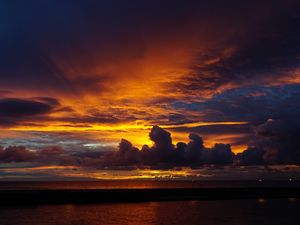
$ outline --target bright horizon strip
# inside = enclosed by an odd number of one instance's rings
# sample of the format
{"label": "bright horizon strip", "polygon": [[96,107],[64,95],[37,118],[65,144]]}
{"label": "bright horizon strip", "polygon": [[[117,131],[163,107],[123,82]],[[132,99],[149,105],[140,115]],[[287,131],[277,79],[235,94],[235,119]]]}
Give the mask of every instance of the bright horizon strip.
{"label": "bright horizon strip", "polygon": [[[135,124],[129,124],[107,125],[94,125],[88,124],[78,127],[74,127],[74,125],[72,124],[68,124],[65,123],[61,124],[57,124],[46,126],[22,126],[11,128],[9,128],[9,130],[16,131],[43,131],[47,132],[56,131],[75,131],[73,132],[80,131],[116,131],[132,129],[139,129],[146,130],[150,129],[155,125]],[[232,121],[225,121],[223,122],[199,122],[182,124],[174,125],[160,125],[160,127],[165,129],[178,128],[186,127],[187,128],[191,128],[201,126],[227,125],[243,125],[248,124],[248,122],[242,121],[238,122]]]}

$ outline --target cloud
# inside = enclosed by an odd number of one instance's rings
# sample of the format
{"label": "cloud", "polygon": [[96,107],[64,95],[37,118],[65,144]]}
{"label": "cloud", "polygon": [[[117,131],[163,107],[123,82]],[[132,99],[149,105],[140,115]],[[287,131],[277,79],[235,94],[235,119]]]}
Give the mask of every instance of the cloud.
{"label": "cloud", "polygon": [[208,159],[208,163],[213,164],[229,164],[233,162],[234,156],[233,152],[231,151],[231,147],[229,144],[217,143],[208,151],[209,155],[210,155]]}
{"label": "cloud", "polygon": [[5,97],[5,96],[13,93],[13,92],[5,90],[0,90],[0,97]]}
{"label": "cloud", "polygon": [[249,148],[239,155],[241,162],[245,164],[268,164],[281,163],[279,164],[293,163],[300,164],[300,144],[298,140],[300,133],[300,121],[298,117],[297,118],[283,119],[274,120],[272,119],[267,120],[266,122],[255,127],[256,134],[253,140],[250,139]]}
{"label": "cloud", "polygon": [[[98,111],[100,110],[87,112],[86,115],[82,115],[75,112],[72,107],[66,106],[62,106],[59,100],[55,98],[49,97],[36,97],[27,99],[19,98],[0,98],[0,125],[9,127],[10,126],[24,125],[35,126],[46,126],[50,121],[50,123],[54,121],[63,123],[64,126],[68,127],[81,127],[79,126],[89,127],[89,124],[110,124],[123,122],[134,121],[136,118],[123,112],[123,115],[116,117],[111,115],[112,112],[118,114],[118,110],[114,109],[109,113],[102,113]],[[55,118],[50,115],[56,113]]]}
{"label": "cloud", "polygon": [[[293,78],[299,66],[299,54],[300,50],[299,46],[300,34],[297,30],[299,23],[299,3],[289,1],[284,4],[276,3],[273,7],[267,6],[263,3],[253,2],[249,8],[249,12],[254,11],[258,13],[256,21],[251,20],[247,21],[239,19],[240,22],[232,23],[231,27],[235,32],[224,37],[223,43],[216,48],[211,48],[212,51],[200,52],[198,57],[199,63],[192,66],[192,73],[184,78],[183,86],[187,90],[213,90],[217,89],[221,90],[251,85],[264,84],[270,85],[271,84],[285,81],[287,77]],[[227,19],[225,23],[231,20],[234,15]],[[263,9],[267,11],[263,15]]]}
{"label": "cloud", "polygon": [[9,126],[10,125],[15,125],[23,121],[33,121],[37,118],[49,114],[59,107],[60,105],[57,99],[46,97],[41,97],[32,99],[10,98],[0,98],[0,126],[3,125]]}
{"label": "cloud", "polygon": [[[136,124],[155,125],[176,125],[193,123],[195,127],[171,128],[173,140],[185,140],[178,137],[179,132],[200,134],[209,146],[216,142],[230,143],[235,152],[235,145],[246,145],[250,138],[254,148],[267,153],[262,154],[263,162],[268,161],[276,162],[278,154],[288,150],[277,150],[279,145],[288,146],[282,135],[264,136],[262,132],[254,134],[251,130],[271,118],[286,123],[285,118],[296,119],[300,112],[299,97],[299,2],[293,0],[268,2],[258,1],[245,2],[237,1],[226,2],[222,1],[136,1],[132,4],[120,0],[113,4],[109,1],[78,1],[71,3],[60,1],[43,2],[29,1],[17,4],[1,2],[0,10],[4,23],[0,30],[2,34],[0,38],[0,127],[18,126],[24,129],[22,135],[11,137],[9,143],[5,143],[7,134],[0,140],[7,146],[13,141],[27,144],[23,134],[39,130],[45,136],[52,136],[59,130],[58,137],[41,141],[40,149],[46,144],[56,144],[57,139],[66,151],[74,147],[83,150],[86,144],[103,141],[113,143],[127,132],[127,138],[136,135],[131,141],[135,144],[145,143],[141,137],[146,131],[129,130]],[[173,143],[169,132],[156,128],[151,136],[154,146],[144,146],[135,160],[135,151],[128,150],[126,154],[119,157],[117,162],[136,161],[143,164],[174,163],[203,163],[211,161],[220,154],[221,161],[230,161],[231,157],[225,145],[212,147],[209,151],[192,137],[189,143]],[[224,121],[246,121],[250,124],[240,125],[212,126],[200,127],[195,125],[199,121],[209,122]],[[84,137],[89,127],[96,131],[92,140]],[[108,134],[106,128],[117,124],[115,130]],[[61,133],[73,132],[72,141]],[[38,141],[43,138],[33,140],[34,149],[38,148]],[[278,143],[275,147],[268,142]],[[36,98],[31,96],[51,96]],[[287,132],[294,132],[282,127]],[[86,162],[92,157],[85,157]]]}
{"label": "cloud", "polygon": [[[14,4],[3,3],[2,14],[6,22],[2,28],[1,47],[1,90],[14,90],[16,96],[41,94],[59,98],[61,102],[70,102],[76,116],[66,115],[60,120],[72,123],[110,123],[141,120],[151,124],[184,123],[201,120],[202,118],[223,120],[226,116],[235,119],[249,114],[243,104],[245,100],[252,107],[250,98],[236,100],[234,104],[241,104],[242,108],[236,108],[229,104],[231,99],[226,99],[229,113],[223,115],[226,105],[222,105],[223,110],[217,107],[218,97],[212,99],[194,111],[192,106],[208,98],[202,91],[209,89],[215,93],[221,91],[220,86],[233,83],[237,86],[255,80],[285,76],[285,69],[297,67],[298,42],[299,38],[297,12],[299,4],[289,1],[282,2],[276,1],[272,5],[258,1],[244,3],[233,1],[225,4],[221,1],[206,2],[160,1],[142,2],[136,1],[131,7],[122,1],[112,4],[108,1],[78,1],[72,4],[53,0],[51,3],[33,2]],[[182,110],[171,105],[180,101],[189,106]],[[34,101],[52,105],[41,98]],[[110,26],[102,21],[109,21]],[[268,69],[271,75],[265,74]],[[242,96],[243,92],[236,95]]]}
{"label": "cloud", "polygon": [[122,164],[124,165],[129,164],[136,164],[138,161],[138,152],[139,150],[135,147],[128,141],[124,139],[123,138],[119,144],[119,151],[117,155],[118,156],[117,160]]}
{"label": "cloud", "polygon": [[217,144],[212,148],[208,148],[204,147],[202,138],[196,134],[190,134],[189,138],[191,141],[187,144],[180,142],[175,147],[172,143],[171,134],[158,126],[154,126],[149,133],[149,137],[155,144],[151,147],[144,145],[141,150],[135,147],[128,140],[122,139],[118,147],[118,151],[88,151],[84,150],[80,151],[72,150],[67,151],[58,146],[47,146],[41,149],[31,150],[21,146],[10,146],[0,150],[0,161],[7,162],[34,162],[43,165],[74,165],[103,168],[123,167],[130,166],[155,166],[158,168],[168,168],[176,166],[197,166],[205,164],[225,164],[232,163],[233,155],[229,144]]}
{"label": "cloud", "polygon": [[0,146],[0,162],[10,163],[11,162],[29,162],[34,161],[37,157],[37,155],[33,152],[29,151],[29,150],[22,146],[10,146],[4,149]]}
{"label": "cloud", "polygon": [[149,137],[154,143],[153,149],[152,149],[157,156],[158,161],[163,162],[169,162],[173,157],[173,153],[174,147],[172,143],[171,134],[158,126],[154,126],[151,130],[149,134]]}
{"label": "cloud", "polygon": [[205,165],[259,165],[282,164],[300,164],[300,145],[297,139],[299,136],[299,123],[292,124],[286,121],[282,121],[268,120],[267,122],[256,127],[256,136],[250,143],[248,148],[244,151],[236,155],[233,153],[229,144],[217,143],[210,148],[205,146],[203,139],[197,134],[193,133],[189,135],[190,140],[189,143],[179,142],[175,145],[172,144],[171,134],[167,131],[157,126],[152,127],[149,136],[154,144],[150,147],[146,145],[139,149],[126,139],[122,139],[118,146],[118,150],[90,150],[84,149],[78,150],[74,149],[65,150],[58,146],[47,146],[41,149],[30,150],[21,146],[10,146],[6,148],[0,148],[0,161],[8,163],[17,162],[33,162],[39,165],[69,165],[107,169],[129,169],[150,166],[157,169],[164,169],[183,166],[188,167],[197,167]]}
{"label": "cloud", "polygon": [[185,152],[185,160],[190,163],[195,163],[204,162],[203,154],[204,148],[203,141],[201,137],[196,134],[190,134],[189,137],[191,141],[188,143]]}
{"label": "cloud", "polygon": [[37,157],[37,158],[36,162],[43,165],[74,165],[79,164],[79,162],[75,156],[71,153],[65,150],[59,146],[48,146],[42,149],[43,150],[36,151]]}
{"label": "cloud", "polygon": [[215,146],[211,148],[206,148],[201,137],[196,134],[190,134],[189,137],[191,141],[187,144],[182,142],[177,143],[175,147],[172,143],[171,134],[158,126],[154,126],[149,133],[150,138],[154,143],[152,147],[145,145],[139,150],[128,141],[124,139],[121,140],[118,151],[113,153],[108,153],[103,155],[106,160],[104,160],[106,166],[131,166],[141,166],[146,165],[155,166],[155,168],[167,168],[177,166],[198,166],[206,164],[229,164],[233,162],[234,155],[229,144],[215,144]]}
{"label": "cloud", "polygon": [[239,158],[241,164],[244,165],[259,165],[264,164],[263,155],[264,157],[265,151],[258,149],[254,147],[255,148],[249,148],[244,151],[243,152],[238,154],[238,158]]}
{"label": "cloud", "polygon": [[42,102],[38,101],[21,99],[7,98],[3,98],[5,99],[0,99],[0,105],[1,109],[0,116],[3,117],[25,117],[49,113],[53,108],[52,104]]}
{"label": "cloud", "polygon": [[299,114],[300,105],[298,100],[300,96],[300,84],[289,84],[287,85],[279,85],[273,86],[259,85],[236,88],[218,93],[215,94],[212,98],[205,101],[188,103],[184,102],[179,102],[173,103],[173,108],[189,111],[202,112],[202,119],[206,121],[249,121],[250,124],[258,125],[270,118],[277,119],[293,117],[297,117]]}
{"label": "cloud", "polygon": [[[124,78],[144,76],[145,68],[154,67],[147,76],[164,76],[160,70],[176,70],[178,64],[184,64],[184,68],[193,69],[192,74],[180,68],[184,82],[180,79],[168,79],[167,83],[176,83],[174,89],[178,90],[178,86],[184,87],[182,91],[199,91],[233,82],[238,83],[266,76],[280,76],[278,70],[296,66],[299,49],[298,14],[300,4],[295,1],[276,1],[271,5],[265,2],[255,1],[244,3],[233,1],[225,5],[223,1],[202,2],[164,1],[157,1],[147,2],[136,1],[130,6],[123,1],[116,1],[115,5],[107,1],[78,1],[72,4],[58,1],[46,2],[31,2],[15,4],[2,3],[3,15],[5,23],[1,28],[4,34],[1,38],[1,72],[7,76],[1,78],[1,84],[12,89],[27,89],[45,91],[53,90],[66,93],[89,93],[110,92],[114,85],[124,82]],[[273,75],[264,74],[268,69]],[[109,21],[110,26],[102,21]],[[255,13],[256,17],[251,16]]]}
{"label": "cloud", "polygon": [[274,86],[264,85],[253,85],[235,88],[214,94],[211,98],[204,101],[191,101],[189,102],[179,101],[171,103],[172,109],[182,112],[188,112],[185,114],[198,115],[199,120],[204,121],[247,121],[247,124],[205,126],[197,126],[189,128],[185,127],[171,129],[175,134],[189,132],[198,133],[212,144],[219,141],[231,144],[236,152],[244,149],[248,145],[250,140],[256,138],[253,128],[263,123],[269,119],[280,120],[285,120],[289,118],[296,121],[300,112],[300,106],[299,102],[300,92],[300,84],[283,84]]}

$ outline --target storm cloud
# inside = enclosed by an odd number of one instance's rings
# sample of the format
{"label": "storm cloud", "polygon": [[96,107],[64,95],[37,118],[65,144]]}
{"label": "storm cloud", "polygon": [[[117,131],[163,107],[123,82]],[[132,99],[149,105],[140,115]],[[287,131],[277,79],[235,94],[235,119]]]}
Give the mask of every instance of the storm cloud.
{"label": "storm cloud", "polygon": [[[295,0],[277,1],[223,1],[219,0],[205,1],[166,0],[140,1],[111,0],[37,1],[31,0],[25,1],[13,0],[0,3],[0,15],[2,23],[0,28],[0,143],[5,147],[1,151],[1,160],[8,163],[26,161],[44,164],[62,164],[89,165],[94,167],[131,166],[200,166],[208,164],[240,164],[247,165],[300,163],[298,138],[299,134],[300,96],[300,2]],[[121,138],[118,150],[112,151]],[[149,140],[145,138],[150,129]]]}
{"label": "storm cloud", "polygon": [[45,114],[51,112],[51,111],[56,104],[56,102],[53,104],[49,104],[49,102],[43,102],[31,100],[17,99],[12,99],[6,98],[8,99],[0,99],[0,105],[1,109],[0,116],[3,117],[21,117],[32,116],[41,114]]}
{"label": "storm cloud", "polygon": [[46,115],[52,112],[59,106],[59,102],[55,99],[51,98],[41,97],[42,98],[30,99],[5,98],[0,99],[0,125],[13,125],[21,121],[28,120],[30,121],[30,118]]}
{"label": "storm cloud", "polygon": [[[283,164],[300,164],[299,144],[297,138],[299,135],[299,130],[291,127],[291,124],[287,124],[280,121],[268,120],[267,122],[256,127],[256,137],[243,152],[236,154],[233,153],[229,144],[217,143],[210,147],[206,147],[204,141],[198,134],[192,133],[189,136],[190,141],[188,143],[178,142],[175,146],[172,142],[171,134],[167,131],[155,125],[149,133],[149,137],[153,142],[153,146],[144,145],[140,150],[126,139],[122,139],[119,144],[117,150],[104,151],[98,150],[92,151],[71,149],[65,150],[59,146],[50,146],[40,149],[30,150],[22,146],[9,146],[6,148],[0,148],[0,161],[5,163],[16,162],[34,162],[38,165],[73,165],[85,167],[92,167],[101,169],[128,168],[134,168],[148,166],[155,168],[165,169],[175,167],[197,167],[205,165],[260,165]],[[293,130],[294,133],[290,132],[288,136],[285,129]]]}
{"label": "storm cloud", "polygon": [[25,123],[45,122],[46,121],[51,120],[50,113],[63,112],[69,112],[73,110],[69,107],[66,107],[61,105],[58,99],[50,97],[34,97],[32,98],[0,98],[0,126],[11,127]]}
{"label": "storm cloud", "polygon": [[298,140],[300,133],[300,122],[299,118],[291,119],[279,120],[268,119],[266,122],[255,127],[255,132],[256,134],[254,139],[249,142],[249,148],[239,155],[239,157],[244,164],[272,164],[276,163],[283,164],[293,163],[300,164],[300,145]]}

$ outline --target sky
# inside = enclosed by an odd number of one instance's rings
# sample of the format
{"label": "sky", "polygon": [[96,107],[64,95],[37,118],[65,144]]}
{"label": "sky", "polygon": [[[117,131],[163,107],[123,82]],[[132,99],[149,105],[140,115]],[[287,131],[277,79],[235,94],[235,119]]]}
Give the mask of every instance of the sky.
{"label": "sky", "polygon": [[[147,0],[143,1],[133,0],[69,0],[24,1],[12,0],[0,2],[0,146],[0,161],[5,169],[13,167],[24,169],[34,167],[50,168],[64,166],[103,168],[137,166],[153,166],[157,169],[179,166],[189,167],[210,164],[221,164],[242,165],[299,164],[300,160],[300,118],[300,5],[299,1],[239,1]],[[0,176],[7,177],[6,172],[1,171]]]}

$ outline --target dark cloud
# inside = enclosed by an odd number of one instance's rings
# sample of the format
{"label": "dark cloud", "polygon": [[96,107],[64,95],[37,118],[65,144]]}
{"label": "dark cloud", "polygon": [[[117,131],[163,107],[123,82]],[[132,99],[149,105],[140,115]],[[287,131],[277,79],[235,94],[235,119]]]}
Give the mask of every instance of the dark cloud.
{"label": "dark cloud", "polygon": [[0,162],[4,163],[23,162],[31,162],[36,164],[34,165],[75,165],[79,163],[75,156],[72,155],[72,153],[66,151],[58,146],[48,146],[42,149],[38,150],[31,150],[23,146],[9,146],[5,148],[0,147]]}
{"label": "dark cloud", "polygon": [[4,149],[1,146],[0,149],[0,162],[8,163],[13,162],[30,162],[36,159],[37,157],[36,153],[34,152],[29,151],[29,150],[22,146],[10,146]]}
{"label": "dark cloud", "polygon": [[46,115],[54,111],[59,104],[58,100],[51,98],[41,97],[43,98],[38,98],[34,100],[32,99],[4,98],[0,99],[0,125],[14,125],[21,121],[33,119],[36,117]]}
{"label": "dark cloud", "polygon": [[[101,65],[118,63],[124,59],[143,59],[152,45],[170,43],[170,39],[187,41],[183,34],[201,39],[197,45],[202,46],[208,46],[209,50],[199,54],[199,62],[213,62],[199,68],[195,66],[196,62],[191,65],[195,72],[186,83],[185,89],[204,89],[233,81],[240,82],[261,76],[265,73],[272,72],[272,76],[282,70],[299,64],[297,57],[299,53],[299,2],[291,0],[285,1],[253,1],[249,2],[233,1],[228,2],[218,1],[133,1],[120,1],[73,1],[72,3],[59,1],[44,2],[30,1],[11,1],[14,3],[1,3],[1,19],[5,22],[1,29],[2,33],[1,40],[0,66],[1,70],[1,85],[13,88],[27,88],[43,90],[53,89],[68,92],[75,92],[79,89],[85,91],[85,88],[99,92],[107,81],[116,78],[110,74],[102,73],[90,75]],[[72,79],[67,75],[69,66],[65,65],[71,65],[78,74]],[[235,49],[228,54],[230,48]]]}
{"label": "dark cloud", "polygon": [[231,150],[231,146],[229,144],[217,143],[211,148],[208,148],[204,147],[204,143],[202,139],[199,135],[195,134],[190,134],[189,137],[192,140],[188,143],[185,154],[185,159],[188,164],[228,164],[233,162],[234,154]]}
{"label": "dark cloud", "polygon": [[61,147],[57,146],[49,146],[51,147],[46,147],[39,152],[42,155],[48,156],[52,156],[54,155],[58,156],[64,153],[64,151]]}
{"label": "dark cloud", "polygon": [[[129,114],[122,111],[123,113],[116,110],[118,109],[113,110],[109,113],[102,113],[97,110],[97,111],[87,113],[87,115],[80,115],[74,111],[72,107],[66,106],[61,105],[58,99],[54,98],[46,97],[38,97],[29,99],[13,98],[0,98],[0,125],[5,126],[12,126],[17,125],[21,123],[30,126],[30,125],[41,126],[42,124],[36,122],[43,122],[58,121],[67,123],[65,126],[82,126],[82,122],[83,123],[87,124],[84,126],[88,127],[87,123],[117,123],[122,122],[133,121],[137,118]],[[65,112],[69,114],[68,115],[52,117],[48,116],[52,113],[61,113]],[[116,114],[123,114],[119,116],[111,116],[112,111]],[[68,123],[72,123],[72,125],[68,125]]]}
{"label": "dark cloud", "polygon": [[124,139],[122,139],[119,145],[118,159],[121,164],[136,164],[138,161],[138,152],[139,150],[135,147],[128,141]]}
{"label": "dark cloud", "polygon": [[0,116],[3,117],[21,117],[32,116],[36,115],[49,113],[53,109],[52,105],[42,102],[31,100],[18,99],[10,98],[3,98],[5,99],[0,99],[0,105],[1,109]]}
{"label": "dark cloud", "polygon": [[[270,118],[276,119],[287,118],[297,118],[300,112],[300,105],[298,100],[300,97],[300,84],[288,84],[290,85],[270,86],[259,85],[253,86],[249,86],[241,88],[235,88],[215,95],[207,101],[190,103],[178,102],[173,103],[173,107],[176,109],[182,109],[190,111],[198,111],[204,114],[203,119],[207,121],[245,121],[250,122],[250,124],[258,125],[264,122]],[[205,128],[196,128],[200,130]]]}
{"label": "dark cloud", "polygon": [[[285,78],[291,75],[300,65],[299,55],[300,51],[300,34],[297,28],[300,24],[300,19],[299,15],[300,9],[300,4],[295,1],[288,1],[281,4],[276,2],[273,7],[266,3],[261,4],[253,2],[252,7],[249,7],[248,13],[252,11],[257,15],[256,20],[252,20],[246,21],[239,18],[237,23],[232,23],[229,29],[233,28],[234,32],[224,37],[224,43],[219,45],[207,52],[199,54],[199,63],[192,67],[194,71],[191,75],[186,77],[186,82],[183,82],[182,87],[189,91],[217,88],[227,84],[241,86],[255,84],[268,84],[276,79]],[[232,16],[225,21],[230,21]]]}
{"label": "dark cloud", "polygon": [[[249,148],[238,158],[244,164],[299,162],[299,146],[297,140],[299,127],[300,103],[300,85],[292,79],[295,84],[286,85],[287,80],[299,69],[300,41],[300,8],[299,1],[211,1],[158,1],[114,1],[83,1],[77,0],[70,2],[54,0],[50,2],[40,1],[18,1],[0,2],[1,31],[0,44],[0,126],[11,126],[21,124],[42,126],[41,122],[66,122],[65,126],[77,127],[100,123],[111,124],[141,120],[145,121],[149,124],[180,124],[202,121],[247,121],[248,125],[216,126],[205,126],[193,128],[174,128],[173,130],[192,133],[189,143],[173,144],[170,133],[158,127],[153,127],[149,137],[154,143],[153,147],[145,146],[138,152],[130,142],[122,140],[119,153],[108,152],[105,156],[99,153],[95,159],[87,155],[74,157],[84,164],[113,164],[118,165],[137,164],[156,165],[161,163],[185,165],[211,163],[227,163],[233,161],[229,145],[218,144],[208,150],[199,136],[222,134],[245,134],[239,139],[235,138],[236,143],[245,143],[250,139]],[[164,91],[158,90],[159,97],[148,97],[141,105],[135,105],[136,100],[126,96],[119,102],[118,92],[123,93],[122,85],[126,86],[122,76],[127,76],[136,80],[138,85],[147,85],[147,79],[140,81],[134,72],[143,74],[144,70],[159,67],[164,64],[158,56],[175,56],[182,45],[184,54],[178,56],[181,65],[181,58],[189,58],[188,62],[184,62],[184,72],[177,71],[177,59],[170,58],[176,76],[172,79],[173,68],[162,68],[168,75],[158,73],[159,77],[153,77],[153,81],[166,82]],[[19,96],[23,91],[27,93],[52,93],[56,96],[60,96],[61,92],[68,93],[87,92],[99,95],[99,110],[90,108],[90,103],[82,102],[82,108],[87,108],[85,113],[79,115],[69,106],[60,105],[58,98],[42,97],[28,99],[10,98],[6,96]],[[53,112],[64,114],[55,118],[48,115]],[[55,154],[64,157],[71,152],[60,153],[56,150]],[[102,100],[101,95],[102,91],[111,101]],[[158,107],[153,112],[144,108],[152,106]],[[83,142],[77,140],[74,145],[79,144],[81,149]],[[154,90],[149,92],[149,96],[155,95]],[[177,78],[177,73],[186,73]],[[23,138],[19,144],[27,143]],[[118,90],[110,91],[115,85]],[[83,101],[90,97],[77,99]],[[114,106],[121,102],[121,107]],[[153,58],[159,58],[157,63]],[[69,101],[74,101],[63,95]]]}
{"label": "dark cloud", "polygon": [[[202,103],[192,104],[193,110],[206,110],[205,120],[248,121],[249,124],[236,126],[232,129],[227,130],[227,132],[233,131],[233,133],[243,133],[246,135],[240,140],[249,145],[249,147],[239,158],[243,164],[281,163],[299,163],[299,145],[297,139],[299,135],[300,125],[299,119],[300,109],[299,101],[300,93],[299,84],[284,85],[271,87],[265,86],[252,86],[234,89],[215,95],[212,99]],[[194,128],[193,131],[208,133],[226,133],[226,130],[219,129],[213,130],[218,127],[200,128]],[[189,108],[190,106],[177,105],[176,107],[181,106]]]}
{"label": "dark cloud", "polygon": [[79,162],[75,156],[72,153],[65,150],[59,146],[48,146],[42,149],[43,150],[36,151],[37,157],[37,158],[36,162],[43,165],[77,165]]}
{"label": "dark cloud", "polygon": [[208,162],[211,164],[227,164],[232,163],[234,158],[234,154],[231,150],[231,146],[229,144],[217,143],[208,151],[210,154],[210,156]]}
{"label": "dark cloud", "polygon": [[188,123],[197,122],[197,118],[193,118],[192,116],[183,115],[182,113],[170,113],[167,117],[166,115],[164,120],[162,117],[162,120],[161,125],[175,125],[184,124]]}
{"label": "dark cloud", "polygon": [[34,162],[43,165],[76,165],[101,168],[115,168],[131,166],[154,166],[157,168],[168,168],[176,166],[199,166],[205,164],[227,164],[232,163],[233,157],[230,146],[225,144],[217,144],[211,149],[204,147],[202,138],[196,134],[190,134],[191,141],[187,144],[180,142],[175,146],[172,143],[171,134],[158,126],[154,126],[149,135],[154,144],[151,148],[145,145],[140,150],[132,145],[128,140],[122,139],[120,143],[117,151],[87,151],[65,150],[58,146],[47,146],[42,149],[30,150],[24,147],[9,146],[5,149],[1,148],[0,153],[0,161],[7,162]]}
{"label": "dark cloud", "polygon": [[205,164],[228,164],[233,162],[234,155],[231,150],[230,145],[226,144],[217,144],[212,148],[206,148],[201,137],[196,134],[190,134],[189,138],[192,140],[187,144],[180,141],[175,147],[172,143],[171,134],[165,130],[157,126],[154,126],[149,135],[150,138],[155,144],[151,147],[144,145],[140,151],[132,145],[129,141],[122,139],[119,146],[119,150],[117,152],[104,154],[105,161],[103,160],[106,166],[124,166],[137,165],[141,166],[146,165],[155,166],[155,168],[167,168],[175,166],[199,166]]}
{"label": "dark cloud", "polygon": [[60,103],[58,99],[50,97],[35,97],[37,98],[33,98],[33,100],[36,100],[50,105],[54,107],[60,106]]}
{"label": "dark cloud", "polygon": [[293,163],[300,164],[300,144],[298,139],[300,134],[300,122],[299,117],[295,118],[276,120],[270,119],[266,122],[262,124],[255,127],[256,134],[255,139],[251,140],[248,149],[239,155],[242,163],[249,164],[259,164],[266,163],[264,164],[277,163],[285,164],[288,163]]}
{"label": "dark cloud", "polygon": [[203,155],[204,147],[202,138],[196,134],[190,134],[189,137],[191,141],[187,144],[185,155],[185,160],[190,163],[195,163],[204,162]]}
{"label": "dark cloud", "polygon": [[187,166],[194,167],[206,165],[219,165],[232,164],[249,165],[284,164],[300,164],[299,143],[297,139],[299,135],[299,123],[291,124],[291,121],[282,121],[268,120],[267,122],[256,127],[256,137],[245,151],[236,155],[233,153],[229,144],[217,143],[211,148],[205,147],[203,140],[198,134],[189,134],[190,141],[188,144],[181,142],[177,143],[175,147],[172,143],[171,134],[158,126],[153,127],[149,135],[155,143],[152,147],[145,145],[140,150],[134,146],[128,140],[122,139],[120,143],[117,151],[105,151],[69,150],[67,151],[58,146],[49,146],[42,149],[30,150],[21,146],[10,146],[4,149],[0,147],[0,161],[8,163],[13,162],[34,162],[40,165],[74,165],[86,167],[106,168],[134,168],[148,166],[158,169],[163,169],[182,166]]}
{"label": "dark cloud", "polygon": [[153,150],[157,156],[158,160],[161,162],[167,162],[171,160],[172,160],[172,156],[174,148],[174,147],[172,143],[171,134],[158,126],[154,126],[149,134],[149,138],[154,142]]}
{"label": "dark cloud", "polygon": [[259,165],[264,164],[264,154],[266,153],[264,150],[256,148],[257,147],[249,147],[249,148],[242,152],[237,155],[239,160],[242,165]]}

